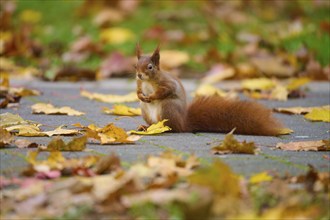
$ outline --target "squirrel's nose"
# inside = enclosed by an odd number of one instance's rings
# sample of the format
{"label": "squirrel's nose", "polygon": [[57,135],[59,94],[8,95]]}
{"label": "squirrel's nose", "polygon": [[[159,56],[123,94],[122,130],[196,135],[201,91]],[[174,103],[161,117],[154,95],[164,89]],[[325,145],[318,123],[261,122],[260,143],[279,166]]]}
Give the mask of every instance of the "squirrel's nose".
{"label": "squirrel's nose", "polygon": [[139,80],[140,79],[142,79],[142,74],[140,72],[138,75]]}

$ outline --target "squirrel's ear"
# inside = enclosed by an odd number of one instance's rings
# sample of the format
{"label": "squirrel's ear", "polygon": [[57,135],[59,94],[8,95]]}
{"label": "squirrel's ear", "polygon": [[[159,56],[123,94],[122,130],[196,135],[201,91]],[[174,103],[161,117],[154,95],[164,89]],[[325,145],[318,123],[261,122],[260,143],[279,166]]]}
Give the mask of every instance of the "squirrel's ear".
{"label": "squirrel's ear", "polygon": [[160,49],[159,44],[153,53],[151,57],[151,60],[158,68],[159,64],[160,56],[159,51],[160,53]]}
{"label": "squirrel's ear", "polygon": [[139,60],[140,58],[142,53],[139,42],[136,44],[136,55]]}

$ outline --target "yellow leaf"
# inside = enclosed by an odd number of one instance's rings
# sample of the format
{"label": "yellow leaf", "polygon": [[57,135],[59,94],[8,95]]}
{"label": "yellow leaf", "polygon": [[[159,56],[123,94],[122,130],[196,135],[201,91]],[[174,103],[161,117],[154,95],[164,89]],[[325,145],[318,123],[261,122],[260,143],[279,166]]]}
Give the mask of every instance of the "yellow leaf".
{"label": "yellow leaf", "polygon": [[271,92],[270,97],[270,99],[274,100],[285,101],[288,99],[288,95],[289,93],[286,87],[285,87],[281,85],[277,85]]}
{"label": "yellow leaf", "polygon": [[103,29],[100,33],[100,39],[105,42],[111,44],[118,45],[116,44],[121,44],[125,43],[129,41],[133,41],[135,38],[135,34],[130,30],[125,28],[113,27],[115,28],[111,28]]}
{"label": "yellow leaf", "polygon": [[264,182],[271,181],[273,179],[272,176],[268,175],[268,173],[266,172],[260,172],[262,173],[253,174],[255,175],[251,176],[249,182],[252,184],[256,184]]}
{"label": "yellow leaf", "polygon": [[237,97],[237,94],[233,93],[227,93],[209,84],[201,84],[196,90],[194,94],[192,95],[197,96],[212,96],[214,95],[222,97],[234,98]]}
{"label": "yellow leaf", "polygon": [[92,138],[97,140],[101,142],[101,144],[125,144],[125,143],[129,144],[133,143],[141,138],[140,136],[133,135],[129,135],[121,128],[116,126],[112,123],[111,123],[101,128],[100,128],[92,124],[86,127],[83,126],[79,124],[74,125],[81,128],[82,128],[86,131],[86,135],[88,138]]}
{"label": "yellow leaf", "polygon": [[237,141],[234,137],[233,133],[235,129],[234,129],[226,135],[222,143],[219,145],[212,148],[212,152],[215,154],[223,154],[234,153],[251,154],[255,154],[256,152],[256,147],[253,141],[248,143],[246,141],[240,142]]}
{"label": "yellow leaf", "polygon": [[160,56],[162,61],[160,62],[161,68],[167,69],[171,69],[176,68],[188,62],[189,60],[189,56],[187,52],[180,51],[176,50],[162,50],[164,51],[160,51]]}
{"label": "yellow leaf", "polygon": [[114,105],[112,110],[106,107],[103,108],[102,111],[107,114],[121,115],[124,116],[137,116],[142,114],[141,112],[141,108],[135,108],[129,107],[125,105]]}
{"label": "yellow leaf", "polygon": [[131,102],[135,102],[139,100],[136,94],[136,92],[132,92],[128,94],[124,95],[117,95],[105,94],[95,93],[91,93],[85,90],[82,90],[81,92],[81,96],[85,97],[92,100],[95,100],[107,103],[116,103]]}
{"label": "yellow leaf", "polygon": [[285,135],[290,134],[294,132],[292,129],[286,128],[281,128],[279,131],[278,135]]}
{"label": "yellow leaf", "polygon": [[20,125],[15,125],[7,127],[6,126],[6,130],[10,131],[11,132],[19,132],[15,135],[20,136],[36,137],[41,136],[46,136],[46,134],[42,133],[38,125],[30,124],[22,124]]}
{"label": "yellow leaf", "polygon": [[85,114],[85,113],[78,111],[66,106],[64,107],[57,108],[52,105],[53,104],[42,103],[38,103],[31,106],[32,110],[32,113],[37,114],[41,114],[54,115],[52,114],[59,115],[63,115],[76,116],[80,116]]}
{"label": "yellow leaf", "polygon": [[6,127],[8,126],[22,124],[27,124],[27,122],[17,114],[14,114],[7,112],[6,113],[0,114],[0,126]]}
{"label": "yellow leaf", "polygon": [[312,111],[305,115],[304,117],[309,120],[314,121],[330,122],[330,109],[322,108],[313,108]]}
{"label": "yellow leaf", "polygon": [[46,136],[62,135],[71,135],[78,134],[79,132],[78,130],[68,129],[63,129],[63,125],[56,128],[56,129],[51,131],[43,132],[41,133],[48,135]]}
{"label": "yellow leaf", "polygon": [[27,23],[33,23],[31,24],[37,23],[41,20],[42,16],[42,14],[40,12],[32,10],[25,10],[21,12],[20,16],[20,20]]}
{"label": "yellow leaf", "polygon": [[146,131],[139,131],[131,130],[130,133],[133,134],[148,135],[159,134],[164,132],[167,131],[171,130],[171,128],[167,126],[164,125],[165,122],[169,120],[165,119],[163,120],[158,122],[158,123],[150,125],[147,129]]}
{"label": "yellow leaf", "polygon": [[253,79],[243,80],[241,85],[243,89],[252,90],[269,90],[275,87],[276,85],[277,84],[273,81],[267,78],[259,78],[257,79]]}
{"label": "yellow leaf", "polygon": [[189,182],[193,184],[200,185],[208,188],[212,190],[216,196],[222,197],[238,197],[241,195],[240,192],[241,186],[240,188],[239,177],[235,173],[234,174],[228,165],[219,160],[215,160],[211,166],[205,167],[198,170],[194,173],[191,176],[187,177]]}
{"label": "yellow leaf", "polygon": [[37,96],[41,95],[41,92],[37,90],[30,89],[24,88],[10,88],[9,91],[9,93],[14,93],[14,94],[22,97],[29,96]]}
{"label": "yellow leaf", "polygon": [[75,138],[72,140],[67,144],[59,137],[57,137],[53,138],[46,148],[42,147],[40,147],[41,150],[56,151],[81,151],[85,149],[86,148],[87,138],[86,136],[82,136],[82,137]]}
{"label": "yellow leaf", "polygon": [[5,146],[6,145],[10,144],[13,140],[13,137],[10,132],[5,129],[2,127],[0,127],[0,148]]}
{"label": "yellow leaf", "polygon": [[286,86],[288,90],[295,90],[308,83],[312,80],[306,77],[300,77],[302,78],[298,78],[290,80],[290,81],[287,86]]}

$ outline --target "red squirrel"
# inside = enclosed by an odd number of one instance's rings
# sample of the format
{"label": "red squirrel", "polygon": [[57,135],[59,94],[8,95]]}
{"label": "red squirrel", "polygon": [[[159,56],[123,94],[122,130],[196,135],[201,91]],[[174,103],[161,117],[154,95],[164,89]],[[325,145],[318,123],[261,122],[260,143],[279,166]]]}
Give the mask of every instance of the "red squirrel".
{"label": "red squirrel", "polygon": [[178,78],[161,70],[160,67],[159,45],[150,57],[142,54],[139,44],[136,45],[136,53],[138,60],[136,67],[137,91],[137,95],[141,102],[140,103],[144,120],[150,125],[158,122],[164,119],[169,119],[166,123],[174,132],[213,132],[226,133],[236,128],[235,133],[239,134],[277,136],[281,128],[281,123],[274,118],[271,111],[260,104],[255,102],[234,100],[222,98],[217,96],[197,97],[188,105],[186,99],[186,95],[184,87]]}

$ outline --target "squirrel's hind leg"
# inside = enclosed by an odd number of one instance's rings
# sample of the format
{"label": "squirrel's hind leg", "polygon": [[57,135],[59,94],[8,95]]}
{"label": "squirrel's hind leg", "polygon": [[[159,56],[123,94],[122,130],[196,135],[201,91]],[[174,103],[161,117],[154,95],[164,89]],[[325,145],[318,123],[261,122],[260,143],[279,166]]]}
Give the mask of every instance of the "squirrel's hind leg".
{"label": "squirrel's hind leg", "polygon": [[186,132],[185,123],[186,116],[185,113],[186,111],[185,106],[184,106],[179,102],[176,104],[173,100],[169,102],[163,101],[162,106],[163,104],[162,109],[161,115],[162,120],[164,119],[168,119],[168,121],[164,124],[170,127],[172,132]]}

